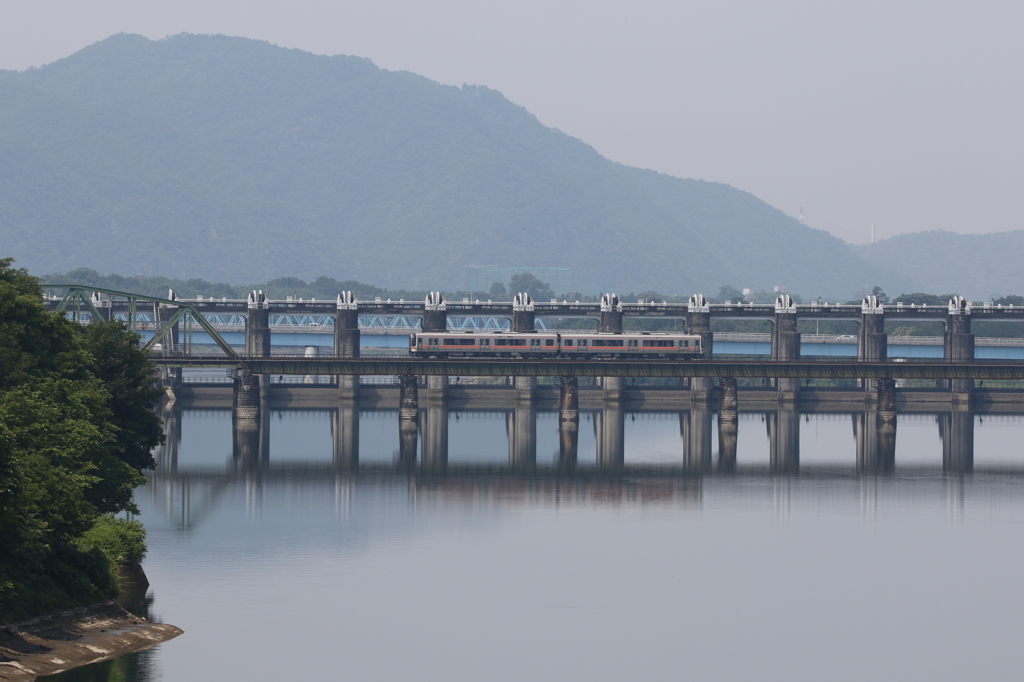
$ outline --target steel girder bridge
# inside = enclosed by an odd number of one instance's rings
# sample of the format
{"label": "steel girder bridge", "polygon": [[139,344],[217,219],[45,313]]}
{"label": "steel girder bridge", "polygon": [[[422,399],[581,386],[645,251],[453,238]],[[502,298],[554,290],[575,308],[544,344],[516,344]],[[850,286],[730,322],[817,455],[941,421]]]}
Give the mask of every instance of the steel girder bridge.
{"label": "steel girder bridge", "polygon": [[225,367],[249,370],[252,374],[399,376],[405,375],[460,376],[640,377],[649,378],[687,377],[785,379],[915,379],[938,380],[972,379],[989,380],[1024,380],[1024,362],[952,362],[942,361],[914,362],[830,360],[802,361],[755,360],[751,361],[653,361],[488,359],[427,359],[396,357],[380,358],[287,357],[249,358],[172,357],[153,353],[150,358],[158,365],[172,367]]}

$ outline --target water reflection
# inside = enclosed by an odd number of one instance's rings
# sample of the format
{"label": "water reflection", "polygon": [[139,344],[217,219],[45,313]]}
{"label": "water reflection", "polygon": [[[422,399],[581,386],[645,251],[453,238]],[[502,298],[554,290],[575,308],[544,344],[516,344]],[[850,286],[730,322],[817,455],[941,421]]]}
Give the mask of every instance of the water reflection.
{"label": "water reflection", "polygon": [[[290,409],[245,413],[227,408],[198,410],[172,402],[161,406],[167,441],[155,452],[159,473],[176,473],[182,468],[221,466],[225,461],[198,456],[194,445],[183,446],[181,441],[199,438],[232,443],[225,472],[267,472],[284,463],[315,462],[341,470],[384,469],[441,473],[462,467],[486,465],[496,472],[504,465],[509,473],[598,471],[604,475],[630,475],[637,466],[658,468],[672,475],[720,475],[764,470],[772,475],[789,476],[803,473],[805,455],[813,465],[824,459],[866,475],[890,475],[911,462],[901,460],[900,420],[908,420],[916,464],[929,462],[951,473],[971,473],[975,466],[975,424],[986,416],[965,408],[929,414],[898,414],[892,402],[863,405],[854,411],[806,410],[783,406],[753,411],[738,410],[734,394],[724,390],[717,410],[698,402],[677,410],[649,409],[609,399],[596,409],[579,409],[571,386],[564,388],[560,405],[540,405],[531,399],[519,400],[509,409],[457,407],[442,399],[420,406],[415,383],[405,387],[398,408],[362,408],[357,400],[340,399],[333,409]],[[938,439],[933,456],[926,456],[919,425],[922,419],[933,422]],[[990,420],[1023,419],[1020,415],[988,415]],[[802,452],[802,438],[813,437],[809,454]],[[656,424],[676,424],[675,437]],[[832,426],[847,422],[845,438]],[[298,418],[309,419],[308,423],[292,424]],[[190,453],[182,463],[182,447]],[[302,445],[306,440],[324,445]]]}
{"label": "water reflection", "polygon": [[[370,404],[344,400],[314,409],[267,408],[254,429],[229,409],[175,405],[165,410],[169,442],[159,451],[160,467],[136,495],[152,539],[147,570],[170,620],[187,633],[157,652],[164,679],[312,679],[336,675],[340,659],[353,679],[421,679],[425,664],[440,679],[532,679],[540,668],[565,677],[626,678],[642,667],[649,677],[669,677],[684,664],[702,679],[741,679],[818,657],[787,679],[820,679],[821,671],[858,665],[848,654],[888,641],[895,678],[913,679],[929,661],[943,660],[948,622],[968,622],[957,645],[975,667],[944,676],[1002,679],[990,661],[1009,662],[1021,601],[1015,588],[1024,557],[1007,539],[1024,517],[1020,496],[1024,464],[1016,446],[1024,432],[1024,416],[967,411],[913,412],[882,401],[803,411],[771,403],[749,410],[728,395],[714,403],[637,404],[619,399],[574,400],[571,384],[546,402],[529,398],[498,405],[411,398]],[[802,633],[801,654],[770,639],[747,657],[730,656],[737,638],[755,647],[765,632]],[[989,618],[1004,608],[1007,643],[992,647]],[[235,444],[248,439],[254,465],[243,465]],[[251,656],[253,651],[302,651],[302,656]],[[845,677],[866,680],[874,669],[864,664]]]}

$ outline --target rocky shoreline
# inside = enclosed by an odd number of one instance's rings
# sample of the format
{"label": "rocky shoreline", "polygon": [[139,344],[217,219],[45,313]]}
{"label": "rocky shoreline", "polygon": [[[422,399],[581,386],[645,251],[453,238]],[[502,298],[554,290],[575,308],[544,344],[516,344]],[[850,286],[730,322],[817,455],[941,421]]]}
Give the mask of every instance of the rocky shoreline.
{"label": "rocky shoreline", "polygon": [[127,611],[111,601],[4,626],[0,631],[0,681],[32,681],[38,676],[54,674],[85,665],[114,658],[150,647],[178,636],[184,632],[175,626],[150,622]]}

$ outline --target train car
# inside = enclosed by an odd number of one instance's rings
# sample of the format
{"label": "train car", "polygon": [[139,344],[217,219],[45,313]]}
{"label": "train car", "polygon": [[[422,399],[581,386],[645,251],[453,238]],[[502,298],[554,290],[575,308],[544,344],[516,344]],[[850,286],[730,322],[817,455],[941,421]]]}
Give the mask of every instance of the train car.
{"label": "train car", "polygon": [[559,357],[583,360],[590,358],[626,358],[699,359],[703,354],[700,336],[674,333],[653,333],[635,332],[616,334],[612,333],[539,331],[527,333],[495,332],[447,332],[420,332],[410,335],[410,354],[417,356],[436,358],[459,357],[530,357],[534,358]]}
{"label": "train car", "polygon": [[420,332],[410,335],[410,354],[419,356],[443,358],[448,357],[558,357],[558,334],[554,332],[517,333],[485,332],[449,332]]}
{"label": "train car", "polygon": [[634,357],[639,358],[692,359],[701,358],[703,353],[700,336],[674,333],[652,333],[636,332],[614,333],[579,332],[562,332],[560,342],[560,356],[576,359],[584,359],[592,357],[611,358],[621,358]]}

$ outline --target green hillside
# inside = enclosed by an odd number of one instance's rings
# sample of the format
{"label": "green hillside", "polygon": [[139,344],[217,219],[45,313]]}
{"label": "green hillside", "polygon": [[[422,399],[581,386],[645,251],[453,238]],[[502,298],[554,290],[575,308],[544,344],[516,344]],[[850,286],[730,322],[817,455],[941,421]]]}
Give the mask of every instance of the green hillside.
{"label": "green hillside", "polygon": [[365,281],[393,289],[459,288],[465,265],[572,267],[574,288],[585,290],[711,292],[726,284],[758,290],[780,285],[808,296],[848,298],[869,283],[907,291],[914,286],[862,263],[840,239],[804,226],[746,192],[721,184],[675,178],[610,162],[582,142],[541,124],[533,115],[487,87],[447,87],[411,73],[386,71],[359,57],[315,55],[242,38],[183,35],[159,41],[122,33],[52,64],[23,72],[0,72],[0,250],[38,274],[87,267],[103,272],[159,274],[241,283],[287,276]]}

